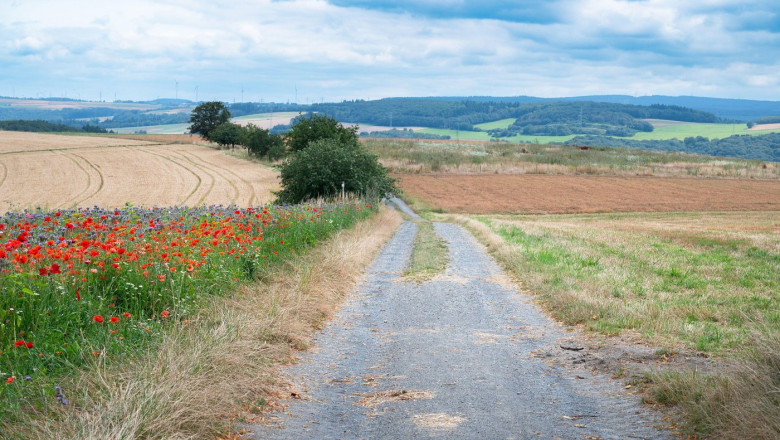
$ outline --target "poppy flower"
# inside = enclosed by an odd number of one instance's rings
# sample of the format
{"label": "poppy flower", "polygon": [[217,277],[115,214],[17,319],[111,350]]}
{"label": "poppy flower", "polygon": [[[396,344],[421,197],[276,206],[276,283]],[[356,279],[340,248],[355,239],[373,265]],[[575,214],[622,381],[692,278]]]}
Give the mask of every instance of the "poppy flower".
{"label": "poppy flower", "polygon": [[130,318],[131,316],[131,314],[127,312],[123,313],[122,316],[126,318]]}
{"label": "poppy flower", "polygon": [[104,322],[104,318],[100,315],[94,315],[92,319],[93,321],[98,323],[102,323]]}
{"label": "poppy flower", "polygon": [[112,316],[111,318],[110,316],[110,322],[113,323],[117,323],[119,320],[120,319],[116,316]]}
{"label": "poppy flower", "polygon": [[162,318],[166,318],[169,317],[170,313],[168,310],[164,310],[166,311],[161,312],[161,316]]}
{"label": "poppy flower", "polygon": [[27,342],[25,345],[27,349],[29,349],[33,348],[33,342]]}
{"label": "poppy flower", "polygon": [[16,378],[12,376],[8,378],[5,383],[8,384],[12,383],[15,379]]}
{"label": "poppy flower", "polygon": [[14,344],[15,347],[19,347],[25,345],[25,341],[23,340],[17,340]]}

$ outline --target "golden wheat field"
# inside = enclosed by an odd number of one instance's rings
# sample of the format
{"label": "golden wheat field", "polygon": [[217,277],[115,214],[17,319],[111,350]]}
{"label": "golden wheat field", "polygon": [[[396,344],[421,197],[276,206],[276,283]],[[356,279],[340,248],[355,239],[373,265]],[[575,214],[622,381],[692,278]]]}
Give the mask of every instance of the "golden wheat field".
{"label": "golden wheat field", "polygon": [[98,205],[107,208],[123,206],[128,203],[144,206],[159,206],[217,204],[257,205],[269,202],[273,199],[272,191],[279,189],[277,172],[262,165],[230,156],[224,152],[201,145],[166,143],[158,137],[153,140],[124,139],[98,136],[77,136],[0,131],[0,212],[37,208],[72,208]]}

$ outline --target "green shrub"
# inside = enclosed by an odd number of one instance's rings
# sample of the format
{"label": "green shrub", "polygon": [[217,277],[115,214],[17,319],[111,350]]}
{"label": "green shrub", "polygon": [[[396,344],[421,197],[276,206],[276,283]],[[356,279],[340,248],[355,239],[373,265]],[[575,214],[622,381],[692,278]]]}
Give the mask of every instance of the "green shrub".
{"label": "green shrub", "polygon": [[342,181],[346,192],[363,196],[380,196],[397,191],[394,180],[387,175],[387,171],[378,161],[378,157],[370,153],[359,143],[344,143],[336,139],[323,139],[312,143],[306,148],[293,154],[281,167],[281,184],[283,189],[276,193],[278,203],[297,203],[315,198],[328,198],[340,195]]}

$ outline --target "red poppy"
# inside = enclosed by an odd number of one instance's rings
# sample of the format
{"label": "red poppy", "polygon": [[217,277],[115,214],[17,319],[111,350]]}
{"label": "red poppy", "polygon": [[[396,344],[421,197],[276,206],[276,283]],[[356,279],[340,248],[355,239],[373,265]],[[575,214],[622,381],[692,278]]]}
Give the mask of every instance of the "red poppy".
{"label": "red poppy", "polygon": [[60,274],[61,272],[60,267],[59,265],[55,263],[56,264],[52,264],[49,270],[49,273],[52,274]]}
{"label": "red poppy", "polygon": [[23,340],[17,340],[14,344],[15,347],[19,347],[25,345],[25,341]]}
{"label": "red poppy", "polygon": [[164,310],[166,311],[161,312],[161,316],[162,318],[166,318],[169,317],[170,313],[168,310]]}
{"label": "red poppy", "polygon": [[131,316],[131,314],[127,312],[123,313],[122,316],[126,318],[130,318]]}
{"label": "red poppy", "polygon": [[98,323],[102,323],[104,322],[104,318],[100,315],[94,315],[92,319],[93,321]]}
{"label": "red poppy", "polygon": [[46,276],[48,274],[48,270],[45,268],[39,268],[39,275],[42,276]]}
{"label": "red poppy", "polygon": [[119,320],[119,318],[115,316],[111,316],[113,317],[110,317],[110,322],[113,323],[117,323]]}
{"label": "red poppy", "polygon": [[5,383],[8,384],[12,383],[15,379],[16,378],[12,376],[8,378]]}
{"label": "red poppy", "polygon": [[29,349],[33,348],[33,342],[27,342],[25,345],[27,349]]}

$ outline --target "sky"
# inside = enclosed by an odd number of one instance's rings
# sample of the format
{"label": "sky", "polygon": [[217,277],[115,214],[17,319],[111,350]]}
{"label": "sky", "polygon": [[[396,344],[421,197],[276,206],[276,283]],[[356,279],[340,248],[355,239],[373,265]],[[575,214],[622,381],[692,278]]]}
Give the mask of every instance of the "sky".
{"label": "sky", "polygon": [[556,97],[604,94],[696,96],[780,101],[780,5],[777,0],[419,0],[123,0],[0,0],[0,95],[37,98],[53,96],[89,100],[147,100],[166,97],[196,100],[310,103],[406,96],[523,96]]}

